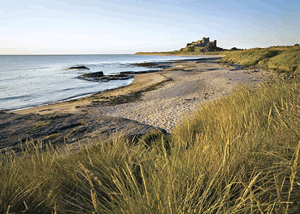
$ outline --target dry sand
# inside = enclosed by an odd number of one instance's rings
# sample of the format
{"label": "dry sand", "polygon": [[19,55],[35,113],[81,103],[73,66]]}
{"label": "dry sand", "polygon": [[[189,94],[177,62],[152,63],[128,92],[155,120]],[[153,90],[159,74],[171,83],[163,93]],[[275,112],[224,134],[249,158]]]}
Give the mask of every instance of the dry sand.
{"label": "dry sand", "polygon": [[190,62],[184,62],[174,63],[175,67],[166,69],[161,72],[155,73],[139,74],[135,76],[135,80],[131,85],[97,94],[89,97],[67,102],[16,111],[14,113],[21,114],[36,113],[40,114],[59,113],[85,113],[96,117],[103,116],[121,117],[137,121],[141,123],[164,129],[170,133],[174,127],[179,125],[185,116],[189,116],[202,104],[219,98],[230,93],[235,88],[241,84],[253,85],[263,81],[270,75],[263,71],[253,71],[237,66],[226,67],[218,63],[218,59],[209,57],[209,59]]}
{"label": "dry sand", "polygon": [[212,61],[198,63],[192,62],[182,64],[178,64],[180,70],[166,70],[160,74],[173,80],[164,84],[164,86],[155,90],[144,93],[141,99],[135,102],[117,105],[91,109],[90,112],[96,115],[104,115],[118,117],[122,117],[133,120],[156,127],[164,129],[168,132],[171,132],[174,127],[180,125],[181,121],[187,116],[190,116],[202,104],[216,99],[228,94],[240,84],[245,84],[249,85],[258,83],[266,79],[266,75],[262,75],[262,72],[249,72],[249,70],[242,70],[238,68],[227,68]]}

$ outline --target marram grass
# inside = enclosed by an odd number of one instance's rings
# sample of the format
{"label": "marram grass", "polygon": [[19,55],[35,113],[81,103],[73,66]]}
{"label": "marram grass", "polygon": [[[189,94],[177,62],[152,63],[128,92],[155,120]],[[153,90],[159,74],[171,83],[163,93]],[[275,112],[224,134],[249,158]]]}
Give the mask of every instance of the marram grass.
{"label": "marram grass", "polygon": [[300,178],[299,174],[300,126],[300,92],[299,81],[288,82],[278,80],[270,84],[262,84],[256,89],[250,89],[243,86],[230,95],[219,100],[200,107],[193,117],[185,121],[181,127],[177,127],[169,139],[155,132],[144,137],[136,144],[120,137],[108,142],[99,142],[99,145],[88,148],[82,148],[77,154],[66,149],[55,149],[49,145],[47,149],[42,151],[39,146],[28,143],[22,155],[0,155],[0,213],[136,213],[164,213],[168,214],[187,213],[300,213]]}

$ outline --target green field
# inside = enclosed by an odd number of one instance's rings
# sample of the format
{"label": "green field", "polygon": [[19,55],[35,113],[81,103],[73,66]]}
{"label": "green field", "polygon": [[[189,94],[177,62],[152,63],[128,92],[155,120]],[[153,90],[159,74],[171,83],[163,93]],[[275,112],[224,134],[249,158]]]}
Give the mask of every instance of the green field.
{"label": "green field", "polygon": [[64,149],[53,149],[50,144],[43,152],[38,145],[33,145],[29,142],[22,155],[10,154],[0,156],[0,213],[135,213],[208,213],[300,213],[300,161],[299,157],[300,147],[300,120],[299,47],[271,47],[266,49],[253,49],[238,51],[227,51],[222,61],[226,63],[237,63],[248,66],[257,66],[288,74],[288,80],[279,77],[270,82],[262,84],[255,88],[249,88],[242,86],[231,94],[201,107],[194,115],[174,130],[170,137],[154,132],[146,135],[137,141],[129,141],[121,137],[108,142],[99,142],[99,145],[88,148],[84,147],[76,154]]}

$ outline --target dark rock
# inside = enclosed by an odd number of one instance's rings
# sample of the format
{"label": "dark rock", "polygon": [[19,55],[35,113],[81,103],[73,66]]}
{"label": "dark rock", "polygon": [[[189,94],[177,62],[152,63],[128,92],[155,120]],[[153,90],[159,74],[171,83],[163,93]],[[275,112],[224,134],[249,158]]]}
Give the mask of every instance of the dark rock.
{"label": "dark rock", "polygon": [[103,72],[99,71],[101,72],[90,73],[81,75],[77,78],[90,81],[95,81],[97,82],[102,81],[119,80],[124,80],[129,79],[134,77],[131,75],[125,74],[107,75],[103,75]]}
{"label": "dark rock", "polygon": [[136,66],[147,67],[152,67],[156,64],[153,62],[147,62],[143,63],[134,63],[132,64]]}
{"label": "dark rock", "polygon": [[172,67],[171,63],[174,61],[169,61],[171,62],[154,62],[138,63],[134,63],[133,65],[142,67],[155,68],[159,68],[163,69],[167,68]]}
{"label": "dark rock", "polygon": [[101,139],[105,140],[113,137],[117,133],[122,133],[124,137],[128,137],[131,138],[132,136],[139,137],[158,128],[148,125],[139,123],[128,119],[122,118],[103,116],[98,116],[94,114],[65,114],[55,113],[42,115],[36,114],[19,115],[12,113],[5,113],[1,112],[0,117],[0,153],[4,153],[8,150],[13,150],[16,152],[22,151],[22,143],[24,144],[28,140],[35,142],[42,140],[44,145],[50,142],[54,147],[66,144],[71,144],[76,147],[78,143],[90,142],[95,138],[96,141]]}
{"label": "dark rock", "polygon": [[146,70],[144,71],[124,71],[119,73],[122,74],[138,74],[151,73],[158,72],[162,70]]}
{"label": "dark rock", "polygon": [[89,73],[81,75],[81,77],[86,78],[95,78],[96,76],[96,78],[104,76],[103,72],[102,71],[98,71],[100,72]]}
{"label": "dark rock", "polygon": [[132,75],[122,74],[118,74],[116,75],[106,75],[101,78],[101,80],[107,80],[105,81],[114,80],[124,80],[129,79],[134,77]]}
{"label": "dark rock", "polygon": [[73,70],[77,69],[84,70],[91,70],[85,66],[73,66],[75,67],[71,67],[66,70]]}

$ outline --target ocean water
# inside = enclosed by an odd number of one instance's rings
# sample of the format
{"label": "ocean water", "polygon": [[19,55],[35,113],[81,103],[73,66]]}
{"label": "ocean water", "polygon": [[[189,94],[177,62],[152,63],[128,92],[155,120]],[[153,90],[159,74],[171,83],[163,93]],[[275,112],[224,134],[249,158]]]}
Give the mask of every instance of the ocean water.
{"label": "ocean water", "polygon": [[[77,98],[93,94],[107,89],[111,89],[127,85],[131,83],[134,79],[124,80],[116,80],[105,82],[95,82],[78,79],[77,77],[83,74],[92,72],[103,71],[105,75],[110,74],[116,74],[122,71],[132,71],[151,70],[151,69],[131,65],[133,63],[163,61],[190,58],[190,57],[159,56],[127,55],[27,55],[20,56],[4,55],[0,55],[0,110],[8,109],[12,110],[17,109],[26,108],[58,102]],[[78,66],[82,64],[91,70],[65,70],[72,66]]]}

